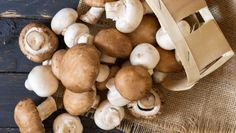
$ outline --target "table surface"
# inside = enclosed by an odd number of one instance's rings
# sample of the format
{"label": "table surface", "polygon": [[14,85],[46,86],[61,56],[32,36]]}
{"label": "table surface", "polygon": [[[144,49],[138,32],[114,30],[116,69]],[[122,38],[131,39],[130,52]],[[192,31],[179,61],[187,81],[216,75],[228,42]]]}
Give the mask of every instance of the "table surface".
{"label": "table surface", "polygon": [[[32,92],[27,91],[24,86],[24,82],[27,77],[28,73],[32,68],[38,64],[32,62],[26,59],[26,58],[21,52],[18,45],[18,37],[21,30],[25,25],[31,22],[40,22],[45,24],[49,26],[51,18],[57,11],[65,7],[77,8],[78,0],[20,0],[8,0],[4,1],[1,1],[0,8],[0,72],[0,133],[12,133],[19,132],[13,118],[13,113],[15,105],[22,99],[26,97],[32,98],[38,105],[43,99],[38,97]],[[117,130],[108,131],[104,131],[98,128],[95,124],[93,120],[84,117],[80,117],[82,121],[84,128],[84,132],[91,133],[91,132],[96,133],[122,133]],[[64,111],[63,110],[55,113],[46,120],[44,122],[45,127],[47,132],[52,132],[51,128],[53,121],[57,115]],[[63,45],[63,39],[60,39],[61,44]]]}

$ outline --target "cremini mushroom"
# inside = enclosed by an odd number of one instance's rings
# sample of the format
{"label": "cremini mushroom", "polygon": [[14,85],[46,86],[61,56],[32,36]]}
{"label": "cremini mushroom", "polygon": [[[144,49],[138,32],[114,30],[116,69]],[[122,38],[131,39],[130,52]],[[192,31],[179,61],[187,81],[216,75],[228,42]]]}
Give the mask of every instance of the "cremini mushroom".
{"label": "cremini mushroom", "polygon": [[141,66],[128,66],[121,68],[115,77],[115,84],[116,88],[123,97],[130,101],[136,101],[146,96],[149,92],[152,87],[152,79],[149,73],[148,74],[148,70]]}
{"label": "cremini mushroom", "polygon": [[141,4],[140,0],[120,0],[118,1],[112,2],[108,2],[105,4],[106,18],[113,19],[111,20],[116,21],[116,27],[120,32],[124,33],[128,33],[132,32],[138,27],[142,20],[144,11],[142,3]]}
{"label": "cremini mushroom", "polygon": [[100,66],[99,73],[96,80],[97,82],[101,82],[105,81],[108,77],[110,73],[110,70],[108,65],[101,64]]}
{"label": "cremini mushroom", "polygon": [[94,117],[95,124],[100,128],[104,130],[111,130],[118,126],[120,124],[124,117],[125,113],[124,114],[124,109],[123,107],[119,107],[112,105],[106,100],[99,105],[99,106],[95,112]]}
{"label": "cremini mushroom", "polygon": [[59,76],[60,66],[62,59],[66,52],[66,50],[64,49],[60,49],[62,50],[59,50],[55,53],[54,54],[51,60],[51,66],[53,74],[59,79],[60,77]]}
{"label": "cremini mushroom", "polygon": [[39,96],[42,97],[46,97],[50,96],[56,92],[58,88],[59,83],[57,79],[53,74],[50,66],[37,66],[32,69],[32,70],[29,74],[27,80],[25,82],[25,86],[28,90],[33,91]]}
{"label": "cremini mushroom", "polygon": [[[174,50],[175,48],[175,46],[173,42],[167,33],[163,28],[162,26],[158,31],[156,35],[156,40],[159,46],[164,49],[167,50]],[[184,37],[188,36],[190,34],[191,30],[191,28],[187,21],[183,20],[179,22],[178,25],[180,30]]]}
{"label": "cremini mushroom", "polygon": [[137,101],[129,103],[127,106],[130,113],[136,117],[139,118],[151,119],[155,118],[156,115],[160,114],[161,105],[161,101],[159,95],[153,90],[151,90],[149,95],[144,98],[141,99]]}
{"label": "cremini mushroom", "polygon": [[56,133],[82,133],[83,129],[83,125],[82,125],[79,117],[75,116],[73,116],[67,113],[64,113],[58,116],[57,117],[54,121],[53,124],[53,132]]}
{"label": "cremini mushroom", "polygon": [[45,101],[36,107],[35,103],[32,100],[28,98],[21,101],[16,105],[14,112],[14,118],[16,123],[19,128],[20,132],[25,133],[44,133],[45,131],[44,126],[41,122],[48,118],[51,114],[57,110],[57,107],[56,102],[53,97],[48,97]]}
{"label": "cremini mushroom", "polygon": [[58,39],[57,37],[49,28],[42,24],[38,23],[31,23],[27,25],[22,29],[22,30],[19,37],[19,45],[22,52],[29,60],[40,63],[50,58],[56,50],[58,47]]}
{"label": "cremini mushroom", "polygon": [[169,73],[177,72],[181,72],[183,69],[182,65],[180,64],[182,63],[177,62],[176,58],[175,57],[175,52],[174,50],[172,51],[165,50],[159,47],[157,47],[157,49],[159,52],[160,56],[160,60],[155,69],[160,72]]}
{"label": "cremini mushroom", "polygon": [[66,88],[76,93],[87,92],[85,91],[90,91],[95,82],[97,77],[99,73],[99,68],[100,64],[99,57],[99,53],[97,49],[92,45],[76,45],[68,50],[65,54],[62,59],[59,73],[61,81]]}
{"label": "cremini mushroom", "polygon": [[155,70],[154,74],[153,75],[153,81],[156,83],[160,83],[164,81],[168,74],[166,73],[160,72]]}

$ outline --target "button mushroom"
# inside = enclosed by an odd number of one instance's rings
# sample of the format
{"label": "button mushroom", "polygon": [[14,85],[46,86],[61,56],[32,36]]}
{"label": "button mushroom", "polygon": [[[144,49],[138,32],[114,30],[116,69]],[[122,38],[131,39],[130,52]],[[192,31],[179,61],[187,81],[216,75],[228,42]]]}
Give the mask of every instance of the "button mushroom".
{"label": "button mushroom", "polygon": [[124,117],[124,111],[123,107],[119,107],[111,105],[107,100],[101,103],[98,108],[95,112],[94,117],[95,124],[100,128],[104,130],[111,130],[118,126],[120,124]]}
{"label": "button mushroom", "polygon": [[92,45],[76,45],[67,51],[63,57],[61,64],[59,73],[61,81],[66,88],[76,93],[90,91],[95,82],[97,77],[99,73],[99,65],[100,67],[99,55],[98,50]]}
{"label": "button mushroom", "polygon": [[127,106],[130,113],[135,116],[135,117],[140,118],[150,119],[155,118],[156,115],[160,114],[161,105],[161,101],[159,95],[153,90],[149,91],[151,92],[148,96],[138,101],[133,102],[128,104]]}
{"label": "button mushroom", "polygon": [[115,21],[116,21],[116,27],[120,32],[124,33],[128,33],[132,32],[138,27],[142,20],[144,11],[142,3],[141,4],[140,0],[120,0],[118,1],[112,2],[108,2],[105,4],[106,18],[109,18]]}
{"label": "button mushroom", "polygon": [[21,101],[16,105],[14,112],[14,118],[16,123],[19,128],[20,132],[25,133],[44,133],[45,131],[42,121],[43,121],[47,118],[54,112],[57,110],[57,106],[55,101],[54,98],[50,97],[48,97],[45,101],[36,107],[36,106],[32,100],[28,98]]}
{"label": "button mushroom", "polygon": [[96,80],[97,82],[101,82],[105,81],[108,77],[110,72],[109,66],[107,65],[101,64],[100,67],[99,73]]}
{"label": "button mushroom", "polygon": [[60,66],[62,59],[65,54],[67,50],[63,49],[62,49],[60,50],[59,50],[55,53],[54,54],[51,61],[51,66],[53,74],[59,79],[60,77],[59,76]]}
{"label": "button mushroom", "polygon": [[38,23],[31,23],[27,25],[22,29],[22,30],[19,37],[19,45],[21,50],[26,57],[30,60],[36,62],[42,62],[50,58],[56,50],[58,47],[58,39],[57,37],[49,28],[42,24]]}
{"label": "button mushroom", "polygon": [[152,87],[152,79],[149,73],[148,74],[148,70],[141,66],[128,66],[121,68],[115,77],[115,85],[120,94],[125,98],[130,101],[136,101],[146,96],[149,92]]}
{"label": "button mushroom", "polygon": [[29,90],[34,91],[38,96],[42,97],[46,97],[50,96],[56,92],[58,88],[59,83],[55,76],[53,74],[50,66],[37,66],[32,69],[32,70],[29,74],[27,80],[25,82],[25,87]]}
{"label": "button mushroom", "polygon": [[80,120],[79,117],[73,116],[67,113],[64,113],[58,116],[57,117],[54,121],[53,124],[53,132],[56,133],[82,133],[83,129],[83,125],[82,125]]}

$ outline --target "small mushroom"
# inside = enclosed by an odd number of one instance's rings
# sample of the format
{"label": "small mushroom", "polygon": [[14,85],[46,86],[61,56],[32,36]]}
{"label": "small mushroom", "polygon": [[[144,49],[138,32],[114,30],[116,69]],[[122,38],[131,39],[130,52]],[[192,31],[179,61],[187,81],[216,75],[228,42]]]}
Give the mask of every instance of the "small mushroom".
{"label": "small mushroom", "polygon": [[95,37],[95,42],[94,42],[96,47],[104,54],[113,57],[122,58],[127,57],[129,56],[132,50],[132,44],[129,38],[115,29],[113,28],[109,28],[111,29],[104,29],[99,32]]}
{"label": "small mushroom", "polygon": [[153,81],[156,83],[160,83],[164,81],[168,74],[166,73],[161,72],[157,71],[155,71],[153,75]]}
{"label": "small mushroom", "polygon": [[[175,48],[175,46],[173,42],[167,33],[163,28],[163,27],[159,29],[156,35],[156,40],[160,47],[166,50],[174,50]],[[179,22],[178,25],[180,30],[184,37],[188,36],[190,34],[191,30],[191,28],[187,21],[183,20]]]}
{"label": "small mushroom", "polygon": [[141,66],[127,66],[122,68],[121,68],[115,77],[115,84],[116,88],[123,97],[130,101],[136,101],[140,99],[141,99],[147,95],[152,87],[152,79],[149,73],[148,74],[148,70]]}
{"label": "small mushroom", "polygon": [[127,34],[130,39],[132,42],[133,46],[135,46],[142,43],[149,43],[153,45],[157,44],[156,43],[156,33],[160,27],[160,25],[156,17],[154,16],[156,15],[145,15],[142,20],[139,26],[132,32],[128,34]]}
{"label": "small mushroom", "polygon": [[56,14],[53,18],[51,22],[51,27],[54,32],[58,35],[64,35],[65,32],[68,27],[74,23],[75,23],[78,17],[78,14],[74,9],[70,8],[64,8],[62,9],[56,13]]}
{"label": "small mushroom", "polygon": [[23,53],[29,60],[40,63],[50,58],[56,50],[58,47],[58,39],[56,35],[47,27],[45,25],[38,23],[31,23],[27,25],[22,29],[22,30],[19,37],[19,44],[20,48]]}
{"label": "small mushroom", "polygon": [[59,50],[55,53],[54,54],[51,61],[51,66],[53,74],[59,79],[60,77],[59,76],[60,66],[62,59],[66,52],[66,50],[64,49],[60,49],[62,50]]}
{"label": "small mushroom", "polygon": [[100,64],[99,57],[99,53],[97,49],[92,45],[76,45],[68,50],[65,54],[62,59],[59,73],[61,81],[66,88],[76,93],[87,92],[85,91],[90,91],[95,82],[97,77],[99,73],[99,68]]}
{"label": "small mushroom", "polygon": [[138,27],[142,20],[144,11],[142,3],[141,4],[140,0],[121,0],[113,2],[108,2],[105,4],[106,18],[109,18],[116,22],[116,27],[120,32],[124,33],[128,33],[132,32]]}
{"label": "small mushroom", "polygon": [[36,107],[36,106],[32,100],[28,98],[21,101],[16,105],[14,112],[14,118],[16,123],[19,128],[20,132],[25,133],[44,133],[45,131],[42,121],[43,121],[47,118],[54,112],[58,109],[57,108],[56,102],[53,97],[48,97],[45,101]]}
{"label": "small mushroom", "polygon": [[95,124],[100,128],[104,130],[111,130],[118,126],[120,124],[124,117],[125,113],[124,114],[124,109],[123,107],[119,107],[112,105],[106,100],[104,101],[103,101],[95,112],[94,117]]}
{"label": "small mushroom", "polygon": [[182,65],[180,64],[182,63],[177,62],[176,58],[175,57],[175,51],[171,51],[165,50],[159,47],[157,47],[157,49],[159,52],[160,56],[160,60],[155,69],[160,72],[166,73],[181,72],[183,69]]}
{"label": "small mushroom", "polygon": [[107,65],[101,64],[100,66],[99,73],[96,80],[97,82],[101,82],[105,81],[108,77],[110,72],[109,66]]}
{"label": "small mushroom", "polygon": [[50,66],[37,66],[32,69],[32,70],[29,74],[27,80],[25,82],[25,87],[29,90],[34,91],[38,96],[43,97],[47,97],[52,95],[56,92],[59,85],[59,83],[55,76],[53,74]]}
{"label": "small mushroom", "polygon": [[73,116],[67,113],[64,113],[58,116],[57,117],[54,121],[53,124],[53,132],[56,133],[82,133],[83,129],[83,125],[82,125],[80,120],[79,117]]}

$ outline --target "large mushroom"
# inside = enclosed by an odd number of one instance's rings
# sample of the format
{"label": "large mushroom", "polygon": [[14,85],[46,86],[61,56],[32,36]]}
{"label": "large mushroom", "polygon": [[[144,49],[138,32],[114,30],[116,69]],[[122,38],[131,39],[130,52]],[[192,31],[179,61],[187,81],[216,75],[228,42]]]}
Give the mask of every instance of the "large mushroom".
{"label": "large mushroom", "polygon": [[19,37],[19,45],[21,50],[26,57],[30,60],[36,62],[42,62],[50,58],[56,50],[58,47],[58,39],[57,37],[49,28],[42,24],[38,23],[31,23],[27,25],[22,29],[22,30]]}
{"label": "large mushroom", "polygon": [[66,88],[76,93],[79,93],[83,92],[90,91],[95,82],[97,77],[99,73],[99,68],[100,64],[99,57],[99,53],[97,49],[94,46],[90,45],[76,45],[67,51],[63,58],[61,62],[61,65],[59,73],[61,81]]}
{"label": "large mushroom", "polygon": [[62,59],[65,54],[67,50],[63,49],[60,49],[62,50],[57,50],[59,51],[55,52],[51,60],[51,66],[53,74],[59,79],[60,77],[59,76],[60,66]]}

